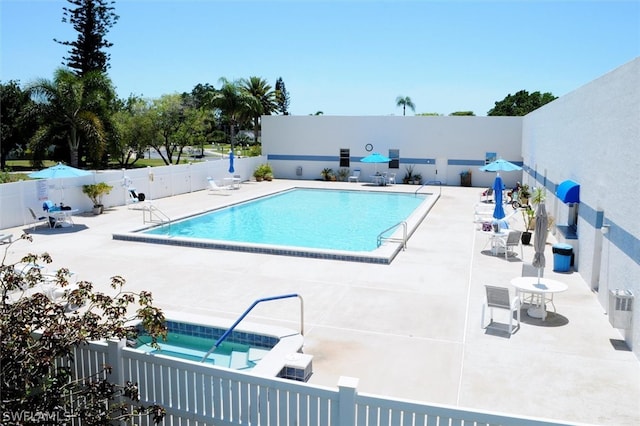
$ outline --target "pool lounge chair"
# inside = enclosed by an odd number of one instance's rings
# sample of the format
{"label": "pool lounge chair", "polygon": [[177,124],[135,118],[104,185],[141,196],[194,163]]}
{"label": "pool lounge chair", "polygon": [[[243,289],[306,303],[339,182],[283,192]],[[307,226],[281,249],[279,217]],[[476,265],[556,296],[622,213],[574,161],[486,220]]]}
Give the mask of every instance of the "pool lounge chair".
{"label": "pool lounge chair", "polygon": [[13,234],[0,234],[0,244],[9,243],[11,243],[12,242]]}
{"label": "pool lounge chair", "polygon": [[209,187],[209,189],[208,187],[209,192],[217,192],[230,189],[230,187],[228,186],[221,186],[217,185],[217,184],[213,178],[209,177],[207,179]]}

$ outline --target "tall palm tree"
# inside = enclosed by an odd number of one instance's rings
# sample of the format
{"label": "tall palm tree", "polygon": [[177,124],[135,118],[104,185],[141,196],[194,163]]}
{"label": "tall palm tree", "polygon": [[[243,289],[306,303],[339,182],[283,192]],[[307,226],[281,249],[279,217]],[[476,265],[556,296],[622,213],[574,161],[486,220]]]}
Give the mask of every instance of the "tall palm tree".
{"label": "tall palm tree", "polygon": [[105,148],[106,138],[104,126],[104,114],[114,96],[114,92],[111,82],[106,75],[98,71],[93,71],[82,76],[78,76],[69,70],[61,68],[55,71],[53,80],[41,79],[35,81],[28,88],[36,103],[36,110],[42,121],[39,128],[31,142],[33,147],[42,147],[58,137],[66,139],[69,149],[69,162],[71,166],[78,167],[79,161],[79,153],[82,147],[91,158],[99,158]]}
{"label": "tall palm tree", "polygon": [[257,99],[243,90],[239,81],[230,81],[223,77],[220,80],[222,87],[218,90],[212,93],[209,102],[212,107],[220,110],[224,118],[229,122],[231,145],[232,151],[235,144],[235,129],[238,124],[242,122],[246,117],[250,116],[250,112],[259,108]]}
{"label": "tall palm tree", "polygon": [[398,107],[402,106],[403,108],[403,117],[406,113],[406,108],[409,107],[414,113],[415,111],[415,106],[410,97],[408,96],[405,97],[399,96],[396,99],[396,104]]}
{"label": "tall palm tree", "polygon": [[253,106],[250,111],[253,120],[254,130],[254,142],[257,143],[260,129],[260,117],[263,115],[270,115],[278,110],[278,106],[277,102],[276,93],[267,82],[267,81],[259,77],[252,76],[248,79],[242,79],[240,82],[242,90],[254,97],[257,101],[256,103],[252,103]]}

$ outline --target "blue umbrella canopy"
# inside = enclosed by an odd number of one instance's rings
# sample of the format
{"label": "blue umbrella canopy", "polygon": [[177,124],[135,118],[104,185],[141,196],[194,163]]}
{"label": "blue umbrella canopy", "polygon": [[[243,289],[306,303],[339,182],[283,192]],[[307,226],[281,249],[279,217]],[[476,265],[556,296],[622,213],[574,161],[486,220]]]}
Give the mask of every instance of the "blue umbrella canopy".
{"label": "blue umbrella canopy", "polygon": [[235,172],[234,165],[234,155],[233,151],[230,151],[229,154],[229,170],[228,168],[229,173],[233,173]]}
{"label": "blue umbrella canopy", "polygon": [[499,159],[495,161],[484,166],[479,168],[482,171],[496,172],[503,171],[517,171],[523,169],[519,166],[506,160]]}
{"label": "blue umbrella canopy", "polygon": [[360,161],[366,163],[387,163],[391,161],[391,159],[381,154],[377,153],[373,153],[361,159]]}
{"label": "blue umbrella canopy", "polygon": [[497,175],[494,181],[493,187],[494,193],[495,206],[493,216],[496,219],[503,219],[506,215],[503,208],[502,192],[504,187],[502,179],[500,175]]}
{"label": "blue umbrella canopy", "polygon": [[65,178],[87,176],[92,174],[91,172],[79,169],[65,165],[59,162],[57,165],[35,172],[29,174],[28,176],[32,178],[49,179]]}

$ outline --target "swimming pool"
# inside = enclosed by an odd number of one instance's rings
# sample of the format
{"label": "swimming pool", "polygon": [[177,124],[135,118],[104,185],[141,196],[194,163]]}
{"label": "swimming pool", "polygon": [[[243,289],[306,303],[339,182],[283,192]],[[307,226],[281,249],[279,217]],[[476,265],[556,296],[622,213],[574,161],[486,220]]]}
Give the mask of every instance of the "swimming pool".
{"label": "swimming pool", "polygon": [[128,240],[229,250],[376,263],[390,263],[403,245],[393,243],[378,245],[378,235],[390,228],[384,236],[391,236],[402,231],[401,227],[393,227],[403,221],[412,226],[408,230],[409,236],[426,215],[436,198],[431,194],[421,194],[381,191],[334,190],[323,189],[295,188],[171,222],[167,224],[141,229],[129,234],[114,234],[114,239]]}

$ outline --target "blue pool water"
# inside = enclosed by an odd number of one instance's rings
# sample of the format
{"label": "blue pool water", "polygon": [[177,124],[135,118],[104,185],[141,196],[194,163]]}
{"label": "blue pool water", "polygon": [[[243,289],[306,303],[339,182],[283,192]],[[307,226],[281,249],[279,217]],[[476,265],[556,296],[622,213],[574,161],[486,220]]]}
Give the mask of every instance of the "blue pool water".
{"label": "blue pool water", "polygon": [[[138,338],[138,344],[136,348],[152,354],[159,354],[176,358],[200,362],[212,346],[215,340],[174,332],[169,332],[166,341],[159,341],[160,349],[156,349],[150,345],[151,338],[147,336],[142,336]],[[254,367],[270,350],[263,348],[252,347],[247,344],[228,342],[225,341],[213,352],[206,359],[205,363],[236,369],[248,370]]]}
{"label": "blue pool water", "polygon": [[249,243],[310,248],[355,251],[371,251],[377,249],[377,236],[386,229],[406,219],[429,196],[386,192],[321,190],[315,189],[296,189],[254,200],[144,231],[145,234]]}

